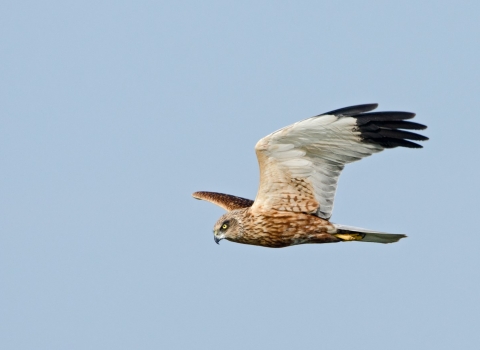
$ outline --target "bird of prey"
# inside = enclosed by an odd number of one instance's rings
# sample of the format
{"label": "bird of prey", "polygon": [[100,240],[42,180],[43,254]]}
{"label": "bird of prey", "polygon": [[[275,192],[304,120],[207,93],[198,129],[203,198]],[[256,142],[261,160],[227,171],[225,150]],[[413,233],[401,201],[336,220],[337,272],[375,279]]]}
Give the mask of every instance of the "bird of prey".
{"label": "bird of prey", "polygon": [[256,144],[255,148],[260,170],[260,184],[255,201],[231,195],[212,192],[193,192],[193,198],[209,201],[227,210],[214,225],[214,239],[216,243],[223,239],[239,243],[275,248],[311,243],[329,243],[351,241],[386,243],[393,243],[407,236],[400,234],[391,234],[330,223],[335,193],[339,176],[345,165],[386,149],[395,147],[422,148],[422,146],[409,140],[420,141],[428,140],[427,137],[406,130],[420,130],[427,129],[424,125],[405,120],[413,118],[416,114],[407,112],[371,112],[379,105],[375,104],[363,104],[339,109],[303,120],[281,129],[263,138]]}

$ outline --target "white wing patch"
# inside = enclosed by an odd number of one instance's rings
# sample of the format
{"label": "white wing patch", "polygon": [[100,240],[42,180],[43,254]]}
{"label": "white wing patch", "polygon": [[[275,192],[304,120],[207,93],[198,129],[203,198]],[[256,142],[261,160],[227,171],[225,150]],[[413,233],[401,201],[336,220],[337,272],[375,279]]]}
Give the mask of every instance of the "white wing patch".
{"label": "white wing patch", "polygon": [[323,115],[301,121],[279,130],[261,139],[255,147],[260,167],[260,186],[254,203],[254,207],[274,208],[278,210],[299,211],[315,214],[322,218],[327,219],[331,216],[338,178],[345,164],[358,160],[384,149],[381,145],[362,142],[355,118],[345,116]]}

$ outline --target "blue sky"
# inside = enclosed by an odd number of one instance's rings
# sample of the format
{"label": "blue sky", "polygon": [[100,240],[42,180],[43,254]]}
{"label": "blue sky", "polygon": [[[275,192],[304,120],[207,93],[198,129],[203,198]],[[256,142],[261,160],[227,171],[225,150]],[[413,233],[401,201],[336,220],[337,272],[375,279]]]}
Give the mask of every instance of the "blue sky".
{"label": "blue sky", "polygon": [[[479,206],[478,128],[480,5],[472,1],[404,1],[396,3],[373,1],[247,1],[241,2],[147,1],[133,2],[95,1],[5,1],[0,4],[0,180],[0,348],[5,349],[322,349],[478,349],[480,324],[479,239],[475,211]],[[337,223],[409,235],[408,239],[392,245],[358,243],[299,246],[277,250],[223,242],[217,247],[210,232],[223,209],[191,199],[191,192],[202,190],[223,192],[254,199],[258,184],[258,169],[253,147],[260,138],[281,127],[316,114],[351,105],[378,102],[380,110],[416,111],[416,121],[430,126],[424,133],[431,138],[421,150],[393,149],[349,165],[341,175],[332,220]]]}

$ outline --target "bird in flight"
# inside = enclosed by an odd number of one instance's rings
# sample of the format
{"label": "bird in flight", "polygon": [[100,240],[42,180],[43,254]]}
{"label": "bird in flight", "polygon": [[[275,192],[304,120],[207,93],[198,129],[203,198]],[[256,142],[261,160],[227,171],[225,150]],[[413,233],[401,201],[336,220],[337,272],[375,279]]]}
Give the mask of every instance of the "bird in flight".
{"label": "bird in flight", "polygon": [[192,193],[194,198],[211,202],[227,210],[214,225],[214,239],[216,243],[223,239],[239,243],[275,248],[311,243],[331,243],[347,241],[355,241],[385,243],[393,243],[407,236],[400,234],[391,234],[331,223],[330,220],[338,179],[345,165],[386,149],[395,147],[422,148],[422,146],[412,141],[426,141],[427,137],[406,130],[424,130],[427,126],[405,120],[414,118],[415,113],[403,112],[370,112],[377,108],[378,104],[363,104],[339,109],[303,120],[281,129],[263,138],[256,144],[255,149],[260,169],[260,184],[255,201],[231,195],[204,191]]}

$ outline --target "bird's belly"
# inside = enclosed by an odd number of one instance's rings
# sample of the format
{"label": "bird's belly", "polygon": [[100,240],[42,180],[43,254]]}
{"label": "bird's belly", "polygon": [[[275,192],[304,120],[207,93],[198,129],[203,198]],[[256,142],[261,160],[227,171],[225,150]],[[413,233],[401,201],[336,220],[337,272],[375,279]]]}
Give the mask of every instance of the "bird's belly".
{"label": "bird's belly", "polygon": [[246,244],[277,248],[310,243],[328,243],[337,242],[340,240],[329,233],[334,233],[335,229],[331,223],[316,216],[302,213],[278,212],[269,215],[263,214],[252,218],[248,225],[249,229],[245,231],[241,237],[236,237],[235,242]]}

